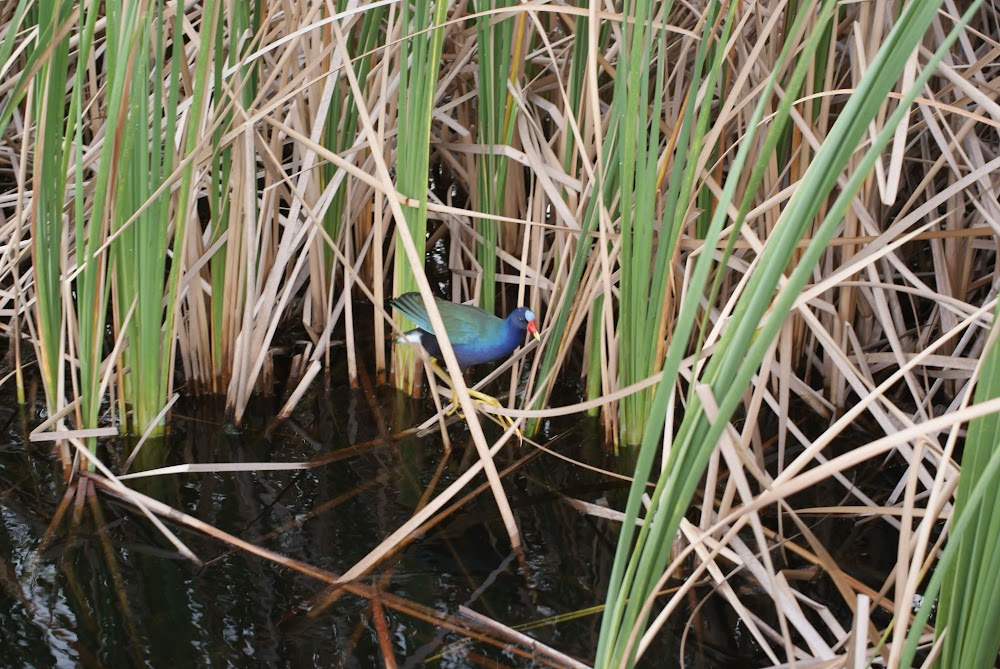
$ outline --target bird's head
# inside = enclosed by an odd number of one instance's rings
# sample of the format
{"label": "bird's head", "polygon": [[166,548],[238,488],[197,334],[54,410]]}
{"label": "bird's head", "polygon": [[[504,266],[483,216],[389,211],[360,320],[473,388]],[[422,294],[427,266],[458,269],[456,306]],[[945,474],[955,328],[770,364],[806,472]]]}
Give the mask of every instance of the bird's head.
{"label": "bird's head", "polygon": [[526,307],[519,307],[510,314],[509,319],[518,327],[534,336],[535,340],[540,339],[540,337],[536,322],[536,317],[533,311]]}

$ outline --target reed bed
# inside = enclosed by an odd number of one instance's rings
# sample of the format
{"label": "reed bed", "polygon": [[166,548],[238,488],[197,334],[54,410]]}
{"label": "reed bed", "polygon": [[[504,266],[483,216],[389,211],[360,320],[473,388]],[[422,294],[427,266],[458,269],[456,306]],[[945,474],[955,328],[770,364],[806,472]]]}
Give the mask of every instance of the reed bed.
{"label": "reed bed", "polygon": [[[284,416],[333,356],[346,355],[352,385],[360,365],[418,394],[420,358],[397,346],[386,363],[396,325],[383,306],[390,295],[418,289],[439,325],[433,292],[500,312],[525,303],[543,318],[543,337],[489,375],[510,389],[505,410],[531,443],[540,421],[556,415],[598,413],[611,448],[632,449],[637,463],[627,501],[616,511],[574,499],[575,508],[623,523],[594,667],[632,667],[702,577],[711,580],[774,665],[991,667],[1000,648],[997,431],[998,198],[1000,18],[990,3],[792,1],[769,3],[629,1],[621,5],[409,2],[218,2],[18,0],[0,8],[0,316],[21,398],[25,368],[37,362],[48,419],[33,435],[59,444],[68,480],[80,464],[104,472],[101,487],[132,500],[152,518],[172,513],[135,494],[95,457],[96,440],[123,431],[146,437],[162,434],[176,393],[222,393],[237,425],[252,394],[273,391],[275,354],[294,358]],[[360,578],[428,522],[483,470],[516,549],[523,544],[493,457],[516,433],[490,444],[448,342],[443,355],[480,458],[346,575],[319,575],[338,584]],[[810,527],[817,513],[878,523],[899,540],[896,567],[880,584],[846,574]],[[833,582],[838,609],[805,595],[788,574],[808,566]],[[355,303],[374,304],[374,358],[358,359]],[[893,493],[877,497],[852,472],[877,461],[892,465]],[[580,380],[580,402],[554,407],[549,396],[556,378]],[[841,490],[825,504],[797,508],[800,493],[823,484]],[[275,334],[290,322],[304,333],[290,349],[276,350]],[[767,594],[770,611],[745,600],[747,589]],[[669,597],[658,594],[681,575],[687,579]]]}

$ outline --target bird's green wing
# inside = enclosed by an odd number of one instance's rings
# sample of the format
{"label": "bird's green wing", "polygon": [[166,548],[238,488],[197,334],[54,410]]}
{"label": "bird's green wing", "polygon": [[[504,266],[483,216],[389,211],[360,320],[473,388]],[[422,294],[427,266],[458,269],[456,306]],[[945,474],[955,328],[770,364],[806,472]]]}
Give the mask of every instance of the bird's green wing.
{"label": "bird's green wing", "polygon": [[[435,298],[436,303],[446,327],[450,341],[471,343],[495,331],[503,325],[503,320],[475,306],[459,304]],[[391,301],[392,306],[410,318],[421,328],[428,332],[434,333],[424,305],[419,293],[407,293]]]}
{"label": "bird's green wing", "polygon": [[447,330],[450,340],[457,343],[474,343],[494,333],[499,334],[504,324],[503,320],[475,306],[459,304],[441,300],[436,301]]}

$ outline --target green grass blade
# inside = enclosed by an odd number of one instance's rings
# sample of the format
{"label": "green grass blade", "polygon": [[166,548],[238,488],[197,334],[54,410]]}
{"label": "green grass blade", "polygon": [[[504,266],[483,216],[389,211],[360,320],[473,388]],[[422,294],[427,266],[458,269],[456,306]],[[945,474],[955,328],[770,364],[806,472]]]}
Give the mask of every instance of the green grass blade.
{"label": "green grass blade", "polygon": [[[426,239],[426,230],[430,131],[442,49],[444,24],[448,7],[446,2],[436,2],[432,18],[430,0],[418,0],[411,11],[410,3],[402,3],[402,25],[408,36],[403,40],[400,57],[404,64],[400,69],[398,136],[398,153],[396,173],[398,191],[419,203],[416,207],[404,206],[403,210],[410,233],[415,241],[420,242]],[[393,376],[395,385],[412,394],[417,360],[410,347],[396,347],[393,363]],[[394,293],[398,295],[418,289],[413,272],[423,272],[423,268],[412,268],[403,252],[395,255],[394,280]],[[404,329],[414,327],[412,323],[401,317],[400,324]]]}

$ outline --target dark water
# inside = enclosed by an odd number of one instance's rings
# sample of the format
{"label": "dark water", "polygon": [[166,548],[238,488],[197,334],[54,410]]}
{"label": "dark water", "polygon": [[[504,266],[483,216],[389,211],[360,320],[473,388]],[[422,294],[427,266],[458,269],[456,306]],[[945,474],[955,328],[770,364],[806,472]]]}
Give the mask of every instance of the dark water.
{"label": "dark water", "polygon": [[[205,565],[185,560],[142,513],[104,494],[71,504],[60,522],[50,525],[64,493],[48,445],[28,444],[24,436],[36,418],[18,411],[7,387],[0,389],[0,656],[1,667],[385,667],[375,621],[382,619],[398,666],[487,667],[549,666],[500,642],[473,641],[426,618],[435,613],[455,614],[461,605],[510,626],[537,624],[529,635],[588,664],[593,660],[601,614],[592,608],[603,603],[618,527],[575,511],[565,497],[623,507],[624,484],[526,447],[507,446],[497,458],[499,470],[525,460],[503,480],[526,545],[522,561],[513,554],[489,490],[476,494],[360,581],[385,593],[384,615],[374,616],[370,600],[342,591],[331,595],[326,583],[176,524],[169,526]],[[221,402],[187,399],[175,409],[169,438],[146,452],[146,466],[192,462],[300,462],[323,456],[330,462],[310,470],[170,475],[133,481],[131,486],[219,529],[280,554],[340,575],[414,514],[414,509],[460,475],[477,456],[461,421],[448,428],[455,448],[447,454],[439,434],[398,439],[392,437],[429,417],[431,407],[382,388],[367,392],[340,387],[323,390],[319,381],[289,421],[269,433],[266,429],[278,405],[259,398],[248,413],[248,423],[239,434],[223,425]],[[689,612],[681,612],[640,667],[675,667],[740,667],[764,665],[762,655],[727,604],[707,587],[695,589]],[[628,458],[615,459],[604,451],[596,425],[575,418],[545,426],[551,449],[609,469],[628,469]],[[123,443],[110,443],[101,452],[106,462],[120,462]],[[551,617],[583,611],[554,623]],[[481,475],[462,495],[484,481]]]}
{"label": "dark water", "polygon": [[[104,495],[71,510],[43,541],[64,490],[54,480],[58,469],[47,446],[28,445],[23,435],[31,418],[18,414],[10,397],[3,397],[0,418],[4,430],[0,452],[0,492],[3,504],[0,528],[0,630],[3,667],[383,666],[369,601],[344,592],[327,604],[326,584],[182,527],[170,526],[205,564],[202,568],[182,558],[142,514]],[[187,462],[297,462],[340,451],[341,459],[307,471],[173,475],[132,482],[135,488],[218,528],[276,552],[335,573],[345,572],[409,517],[423,497],[442,489],[476,457],[462,424],[449,428],[455,448],[446,455],[439,434],[378,443],[380,420],[388,436],[424,420],[427,408],[383,388],[374,396],[339,388],[308,395],[292,419],[268,435],[264,429],[276,409],[261,399],[249,414],[249,424],[237,435],[223,425],[221,404],[189,400],[177,407],[168,440],[159,446],[164,464]],[[523,563],[515,559],[489,491],[476,496],[410,544],[401,554],[382,563],[364,582],[433,611],[453,613],[461,605],[513,626],[599,604],[613,552],[616,528],[575,512],[561,498],[561,494],[592,500],[605,494],[609,484],[595,475],[535,456],[505,479],[527,546]],[[531,661],[485,643],[461,643],[463,636],[386,605],[386,625],[399,666],[417,666],[429,658],[432,666],[531,666]],[[560,650],[585,659],[592,656],[600,618],[592,614],[571,621],[543,626],[531,633]],[[596,439],[575,428],[574,451],[589,441],[590,457],[601,460]],[[498,459],[501,468],[532,453],[512,446]],[[109,444],[102,457],[112,462],[121,444]],[[357,453],[341,450],[360,443]]]}

